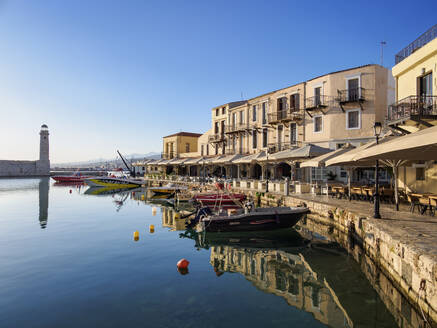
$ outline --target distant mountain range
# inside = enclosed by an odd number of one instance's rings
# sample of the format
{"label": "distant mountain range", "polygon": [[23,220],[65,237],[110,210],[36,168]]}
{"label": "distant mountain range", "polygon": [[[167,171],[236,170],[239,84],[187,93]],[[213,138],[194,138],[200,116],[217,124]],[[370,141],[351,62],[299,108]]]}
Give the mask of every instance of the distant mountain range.
{"label": "distant mountain range", "polygon": [[[124,165],[120,158],[114,159],[109,159],[99,158],[101,159],[96,159],[85,161],[74,162],[60,163],[51,164],[51,168],[67,168],[72,167],[76,168],[83,167],[101,167],[103,166],[112,168],[117,167],[124,167]],[[161,157],[160,153],[154,152],[151,152],[143,154],[136,153],[125,155],[123,153],[123,157],[132,163],[139,160],[150,159],[158,159]]]}

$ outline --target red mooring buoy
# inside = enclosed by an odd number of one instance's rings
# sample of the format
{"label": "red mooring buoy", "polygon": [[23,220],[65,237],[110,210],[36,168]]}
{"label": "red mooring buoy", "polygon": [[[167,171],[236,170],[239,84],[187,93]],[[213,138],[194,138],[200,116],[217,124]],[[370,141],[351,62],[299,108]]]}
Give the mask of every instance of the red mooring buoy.
{"label": "red mooring buoy", "polygon": [[71,195],[72,191],[71,188],[69,192]]}
{"label": "red mooring buoy", "polygon": [[182,259],[178,261],[177,266],[178,269],[188,269],[188,266],[190,262],[189,261],[185,259]]}

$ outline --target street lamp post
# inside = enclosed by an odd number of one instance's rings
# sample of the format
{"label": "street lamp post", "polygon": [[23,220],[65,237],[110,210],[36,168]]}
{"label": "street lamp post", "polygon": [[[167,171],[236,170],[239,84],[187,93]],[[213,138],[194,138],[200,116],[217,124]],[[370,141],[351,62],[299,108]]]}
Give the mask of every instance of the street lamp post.
{"label": "street lamp post", "polygon": [[266,192],[269,192],[268,188],[269,186],[269,179],[268,164],[268,157],[269,153],[267,148],[266,155],[266,163],[267,161],[266,168],[267,166],[266,175]]}
{"label": "street lamp post", "polygon": [[[379,162],[377,158],[375,165],[375,184],[374,205],[374,218],[379,219],[381,218],[380,211],[379,187]],[[379,142],[379,138],[382,128],[382,126],[380,122],[375,122],[374,127],[374,132],[376,139],[376,144],[380,143]]]}

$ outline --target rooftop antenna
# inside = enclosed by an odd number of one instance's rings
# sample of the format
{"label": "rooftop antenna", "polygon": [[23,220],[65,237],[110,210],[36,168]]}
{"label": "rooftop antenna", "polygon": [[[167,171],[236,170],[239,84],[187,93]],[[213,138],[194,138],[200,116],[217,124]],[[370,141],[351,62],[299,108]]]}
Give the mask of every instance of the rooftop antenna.
{"label": "rooftop antenna", "polygon": [[241,90],[241,100],[244,100],[243,96],[243,92]]}
{"label": "rooftop antenna", "polygon": [[381,46],[381,66],[383,66],[383,48],[385,44],[386,46],[386,42],[384,41],[382,41],[380,42]]}

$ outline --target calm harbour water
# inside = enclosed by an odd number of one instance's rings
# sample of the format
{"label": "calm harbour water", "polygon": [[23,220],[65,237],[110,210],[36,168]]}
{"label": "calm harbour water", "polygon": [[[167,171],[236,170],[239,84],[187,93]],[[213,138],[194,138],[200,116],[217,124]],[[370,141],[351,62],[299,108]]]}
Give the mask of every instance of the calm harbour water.
{"label": "calm harbour water", "polygon": [[[184,227],[183,222],[173,220],[174,209],[141,201],[141,191],[108,195],[87,194],[88,187],[58,186],[48,179],[0,179],[0,327],[123,327],[127,326],[170,327],[397,327],[395,321],[354,260],[336,245],[327,243],[321,238],[319,246],[314,240],[310,242],[295,231],[267,234],[263,236],[229,236],[225,235],[197,236],[175,230]],[[190,260],[189,274],[181,275],[176,269],[176,263],[181,257]],[[137,229],[141,234],[138,242],[133,241],[133,233]],[[155,226],[154,234],[149,232],[150,224]]]}

